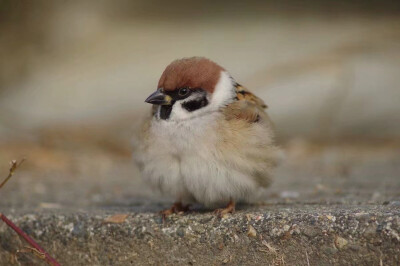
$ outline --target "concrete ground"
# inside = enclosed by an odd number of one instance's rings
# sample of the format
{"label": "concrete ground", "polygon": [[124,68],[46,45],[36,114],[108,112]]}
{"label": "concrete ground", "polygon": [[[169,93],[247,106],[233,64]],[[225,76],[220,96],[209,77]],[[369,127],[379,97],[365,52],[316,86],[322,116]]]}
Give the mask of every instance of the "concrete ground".
{"label": "concrete ground", "polygon": [[[293,203],[258,206],[243,206],[236,214],[220,219],[209,212],[196,212],[186,215],[172,216],[164,224],[159,215],[151,212],[133,211],[133,208],[93,209],[84,211],[48,210],[37,212],[32,211],[15,213],[8,215],[28,233],[35,238],[63,265],[251,265],[337,265],[395,265],[399,263],[400,246],[399,242],[400,218],[400,207],[398,203],[378,204],[357,204],[353,205],[333,204],[297,204]],[[1,247],[0,258],[3,266],[15,259],[11,254],[24,245],[11,230],[1,226],[0,241]],[[121,223],[109,223],[106,218],[116,213],[129,214]],[[18,254],[17,258],[24,265],[29,265],[35,261],[32,254]]]}

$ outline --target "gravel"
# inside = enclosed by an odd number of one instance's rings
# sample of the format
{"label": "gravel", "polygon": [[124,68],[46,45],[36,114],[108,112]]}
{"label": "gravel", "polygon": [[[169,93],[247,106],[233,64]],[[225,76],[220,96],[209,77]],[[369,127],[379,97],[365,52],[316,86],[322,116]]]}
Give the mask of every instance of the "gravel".
{"label": "gravel", "polygon": [[[339,264],[344,265],[380,265],[394,265],[400,261],[400,207],[393,205],[352,205],[285,204],[268,206],[242,205],[235,214],[219,218],[212,213],[201,209],[187,214],[172,215],[163,222],[159,213],[135,212],[128,208],[109,210],[69,211],[15,212],[7,216],[11,219],[35,239],[63,265],[192,265],[218,265],[222,264],[241,265],[270,264],[307,265],[307,257],[311,265]],[[0,260],[3,264],[12,260],[13,254],[25,245],[12,230],[2,224],[0,228]],[[27,264],[41,262],[30,254],[18,254],[18,260]],[[124,221],[106,222],[115,214],[128,214]]]}

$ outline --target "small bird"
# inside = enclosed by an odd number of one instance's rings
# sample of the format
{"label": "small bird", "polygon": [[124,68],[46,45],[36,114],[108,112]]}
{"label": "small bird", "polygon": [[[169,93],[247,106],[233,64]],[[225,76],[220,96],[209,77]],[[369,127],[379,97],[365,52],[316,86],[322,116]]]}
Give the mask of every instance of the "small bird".
{"label": "small bird", "polygon": [[211,60],[201,57],[193,57],[176,60],[166,67],[159,80],[157,90],[144,101],[153,105],[152,111],[141,126],[139,135],[134,141],[134,158],[145,180],[162,192],[174,197],[176,201],[170,209],[163,211],[164,217],[170,214],[188,210],[188,204],[196,202],[208,207],[227,207],[216,209],[216,213],[221,216],[235,211],[235,203],[239,201],[247,201],[261,189],[267,187],[271,180],[271,171],[276,164],[279,157],[279,150],[275,144],[272,124],[265,110],[266,104],[259,98],[235,81],[226,70]]}

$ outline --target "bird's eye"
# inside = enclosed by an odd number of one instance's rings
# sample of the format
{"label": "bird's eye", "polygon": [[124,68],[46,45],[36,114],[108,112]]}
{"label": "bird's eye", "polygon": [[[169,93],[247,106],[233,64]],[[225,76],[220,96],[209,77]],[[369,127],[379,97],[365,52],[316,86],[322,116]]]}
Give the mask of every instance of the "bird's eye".
{"label": "bird's eye", "polygon": [[189,89],[187,88],[180,88],[178,92],[178,95],[182,97],[187,95],[189,93]]}

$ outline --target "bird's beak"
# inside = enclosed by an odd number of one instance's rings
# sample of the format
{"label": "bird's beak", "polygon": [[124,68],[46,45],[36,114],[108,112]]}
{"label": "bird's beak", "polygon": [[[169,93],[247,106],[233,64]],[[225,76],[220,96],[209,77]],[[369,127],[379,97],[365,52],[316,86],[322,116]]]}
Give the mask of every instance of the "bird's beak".
{"label": "bird's beak", "polygon": [[158,90],[151,94],[145,101],[146,102],[151,104],[160,105],[171,105],[172,99],[170,96],[165,94],[158,89]]}

